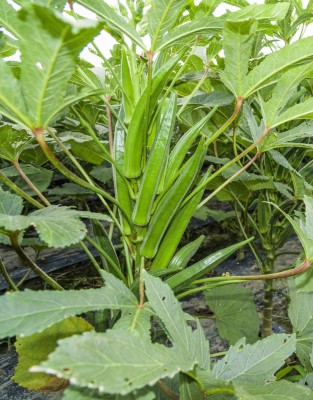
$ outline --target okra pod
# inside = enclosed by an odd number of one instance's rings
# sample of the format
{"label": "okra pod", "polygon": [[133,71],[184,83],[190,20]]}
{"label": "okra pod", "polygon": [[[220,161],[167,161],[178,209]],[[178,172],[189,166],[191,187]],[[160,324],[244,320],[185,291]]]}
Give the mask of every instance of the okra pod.
{"label": "okra pod", "polygon": [[214,107],[208,115],[203,118],[196,124],[187,131],[180,139],[176,144],[171,153],[169,158],[168,173],[166,179],[169,183],[177,172],[181,166],[188,151],[204,126],[211,118],[218,107]]}
{"label": "okra pod", "polygon": [[[126,214],[131,221],[132,207],[131,200],[128,188],[126,184],[118,172],[113,168],[113,178],[116,198],[121,205]],[[116,124],[114,136],[114,155],[115,163],[119,166],[121,170],[123,169],[125,148],[125,133],[117,120]],[[131,227],[129,223],[123,214],[124,213],[119,212],[123,232],[126,236],[131,234]],[[122,119],[125,113],[121,109],[120,116]]]}
{"label": "okra pod", "polygon": [[261,197],[259,197],[257,206],[258,226],[260,233],[263,234],[267,233],[269,230],[269,222],[271,218],[272,214],[271,211],[271,207],[268,203],[263,201]]}
{"label": "okra pod", "polygon": [[154,259],[150,269],[155,270],[163,269],[168,268],[171,261],[183,236],[190,221],[200,201],[203,194],[204,190],[200,191],[182,207],[172,221],[160,245],[157,253]]}
{"label": "okra pod", "polygon": [[181,57],[181,53],[179,55],[170,60],[161,68],[157,72],[152,78],[151,91],[148,86],[143,92],[134,110],[133,115],[129,123],[128,132],[126,139],[125,149],[124,172],[126,177],[131,178],[137,178],[141,175],[142,161],[142,157],[144,153],[147,139],[147,127],[150,121],[158,99],[171,72]]}
{"label": "okra pod", "polygon": [[136,204],[135,205],[133,213],[133,220],[134,224],[144,226],[149,222],[153,204],[159,185],[166,162],[169,148],[174,126],[176,115],[177,95],[173,93],[167,103],[167,107],[165,111],[165,114],[162,120],[159,132],[158,132],[154,141],[140,186]]}
{"label": "okra pod", "polygon": [[123,90],[123,106],[125,115],[124,120],[125,124],[129,124],[134,108],[135,104],[133,87],[132,80],[131,72],[127,57],[127,53],[126,53],[125,49],[122,49],[121,68],[121,82]]}
{"label": "okra pod", "polygon": [[202,137],[195,153],[186,163],[182,169],[181,173],[171,188],[166,194],[160,203],[153,216],[141,247],[141,255],[151,259],[156,255],[158,248],[167,228],[169,226],[185,197],[188,193],[198,175],[204,160],[206,152],[206,148],[204,148],[204,140]]}

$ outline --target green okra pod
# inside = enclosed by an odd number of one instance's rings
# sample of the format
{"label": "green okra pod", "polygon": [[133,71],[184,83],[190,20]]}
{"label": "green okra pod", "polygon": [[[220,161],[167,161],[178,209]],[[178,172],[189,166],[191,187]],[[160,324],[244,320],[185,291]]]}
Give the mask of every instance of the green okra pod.
{"label": "green okra pod", "polygon": [[132,79],[131,72],[126,51],[122,48],[121,69],[121,82],[123,90],[123,106],[125,115],[124,120],[125,124],[129,124],[132,116],[135,105],[133,85]]}
{"label": "green okra pod", "polygon": [[[175,253],[183,235],[204,193],[204,188],[202,190],[196,193],[178,212],[175,216],[167,230],[162,240],[157,253],[153,261],[151,268],[153,270],[167,268],[174,263],[174,259],[172,259]],[[212,169],[209,169],[204,176],[201,181],[205,179],[212,173]],[[182,254],[180,255],[177,253],[179,259],[181,258]],[[183,255],[186,255],[185,251]],[[188,246],[187,249],[188,252]]]}
{"label": "green okra pod", "polygon": [[169,159],[168,172],[166,179],[168,183],[174,178],[182,164],[187,153],[190,148],[200,133],[205,124],[209,121],[215,112],[217,108],[217,106],[211,110],[211,112],[188,130],[180,139],[176,144],[171,152]]}
{"label": "green okra pod", "polygon": [[176,181],[163,198],[151,219],[150,224],[141,247],[141,255],[152,259],[156,254],[161,241],[167,229],[180,207],[180,205],[189,191],[198,175],[203,163],[207,149],[204,146],[204,138],[201,138],[196,151],[192,157],[187,161],[182,169],[180,174]]}
{"label": "green okra pod", "polygon": [[168,100],[164,115],[161,121],[161,125],[159,131],[156,136],[150,153],[143,177],[141,182],[137,199],[133,213],[133,220],[134,224],[144,226],[149,222],[153,204],[166,163],[168,155],[169,148],[174,126],[176,115],[177,96],[174,92]]}
{"label": "green okra pod", "polygon": [[[129,191],[127,185],[120,175],[113,167],[113,177],[116,199],[120,202],[121,206],[131,221],[132,206]],[[125,143],[125,133],[123,129],[117,121],[116,123],[114,135],[114,155],[115,163],[119,166],[122,171],[124,163]],[[123,214],[124,213],[119,212],[120,216],[121,224],[124,235],[131,235],[131,227],[129,223]],[[125,114],[121,108],[120,117],[123,118]]]}
{"label": "green okra pod", "polygon": [[178,56],[174,57],[170,60],[161,68],[160,68],[152,78],[151,88],[147,86],[136,105],[131,119],[129,124],[125,147],[124,173],[127,178],[137,178],[141,175],[142,169],[142,157],[145,152],[145,150],[147,139],[147,129],[149,124],[159,97],[166,83],[171,72],[181,57],[181,53]]}

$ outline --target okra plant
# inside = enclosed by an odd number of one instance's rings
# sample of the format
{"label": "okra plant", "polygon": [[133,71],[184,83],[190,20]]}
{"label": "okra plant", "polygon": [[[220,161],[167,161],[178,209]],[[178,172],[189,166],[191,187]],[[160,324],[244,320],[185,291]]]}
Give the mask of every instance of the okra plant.
{"label": "okra plant", "polygon": [[[123,398],[128,399],[179,398],[184,399],[209,398],[221,399],[276,398],[288,395],[290,399],[312,398],[311,280],[312,246],[312,189],[310,179],[310,122],[313,106],[311,87],[313,39],[309,37],[292,42],[294,35],[301,35],[312,18],[312,3],[303,9],[297,0],[251,5],[246,1],[227,1],[238,9],[216,18],[213,14],[220,2],[180,0],[121,1],[113,8],[105,0],[51,1],[15,1],[18,11],[6,0],[0,0],[0,23],[5,29],[1,35],[0,90],[0,112],[1,204],[0,225],[1,241],[12,246],[26,263],[55,290],[25,291],[12,279],[1,260],[0,268],[12,292],[0,297],[0,337],[18,336],[16,346],[20,359],[14,380],[32,390],[65,390],[63,399]],[[243,221],[238,220],[245,240],[222,249],[195,263],[191,260],[203,241],[203,236],[182,246],[182,239],[195,212],[226,190],[243,212]],[[59,248],[77,244],[85,250],[104,283],[101,289],[66,290],[29,258],[23,249],[29,228],[34,228],[42,245]],[[258,341],[258,318],[251,295],[239,283],[249,280],[269,281],[289,277],[290,299],[289,312],[293,333],[271,335],[270,307],[271,283],[266,286],[263,336],[268,336]],[[221,360],[215,362],[199,320],[183,312],[177,300],[205,290],[208,306],[214,311],[220,333],[232,345]],[[261,274],[242,276],[203,277],[220,263],[246,244],[250,244],[261,266]],[[293,268],[275,273],[273,262],[276,253],[293,228],[304,247],[304,258]],[[91,210],[86,197],[79,209],[70,207],[56,197],[62,190],[53,187],[53,178],[62,175],[64,194],[97,195],[101,209]],[[256,207],[258,219],[248,213],[253,194],[244,204],[234,185],[252,179],[269,184],[256,190],[265,189],[251,207]],[[103,56],[94,39],[103,30],[109,32],[117,42],[108,58]],[[79,56],[86,44],[103,62],[100,72]],[[287,382],[285,359],[296,356],[298,383]],[[225,304],[235,311],[239,304],[245,315],[231,311],[237,319],[235,324],[220,311]],[[252,235],[258,235],[268,253],[263,262]],[[75,3],[96,14],[96,20],[89,20],[80,15]],[[26,353],[30,345],[40,349],[37,358],[30,363]],[[272,243],[277,221],[281,223],[278,242]],[[20,53],[20,61],[9,61],[6,56]],[[93,258],[91,246],[99,252],[100,259]],[[87,230],[83,218],[91,219],[91,228]],[[295,154],[288,154],[288,147],[299,148]],[[75,316],[88,314],[86,320]],[[103,323],[90,324],[87,319]]]}

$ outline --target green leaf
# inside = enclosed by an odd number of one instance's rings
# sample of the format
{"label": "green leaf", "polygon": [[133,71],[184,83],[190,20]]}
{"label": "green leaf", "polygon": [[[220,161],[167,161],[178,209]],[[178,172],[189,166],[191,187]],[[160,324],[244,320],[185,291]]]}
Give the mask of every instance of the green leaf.
{"label": "green leaf", "polygon": [[100,31],[100,23],[93,21],[77,21],[73,24],[65,21],[60,15],[56,15],[52,10],[36,5],[22,12],[21,17],[24,21],[23,30],[23,37],[21,41],[21,84],[26,105],[28,109],[27,114],[32,123],[31,128],[45,128],[55,114],[55,110],[64,104],[68,81],[75,70],[77,57],[86,44]]}
{"label": "green leaf", "polygon": [[105,279],[105,287],[98,289],[75,290],[63,291],[30,291],[10,293],[0,297],[0,338],[11,337],[16,335],[23,336],[27,336],[37,332],[41,332],[52,325],[61,321],[66,318],[89,311],[108,309],[117,310],[133,310],[137,309],[138,303],[136,298],[133,294],[121,281],[110,274],[103,271]]}
{"label": "green leaf", "polygon": [[313,395],[311,390],[304,386],[300,385],[296,383],[292,383],[285,380],[284,380],[260,386],[240,386],[235,385],[236,395],[239,400],[245,400],[249,399],[258,400],[293,400],[312,399]]}
{"label": "green leaf", "polygon": [[248,69],[249,60],[257,26],[254,20],[248,20],[250,21],[236,22],[226,22],[223,31],[223,37],[225,57],[225,69],[221,74],[222,81],[231,91],[237,97],[242,93],[245,79]]}
{"label": "green leaf", "polygon": [[147,29],[149,34],[151,38],[151,51],[155,51],[158,45],[159,38],[162,38],[166,33],[170,31],[173,26],[176,22],[183,9],[186,4],[186,0],[151,0],[151,7],[147,13],[147,23],[148,21]]}
{"label": "green leaf", "polygon": [[34,390],[53,391],[62,390],[68,383],[45,374],[39,373],[30,373],[28,368],[45,360],[51,352],[55,350],[57,340],[77,334],[94,330],[94,327],[82,318],[78,317],[71,317],[56,324],[40,333],[37,333],[28,337],[18,338],[15,343],[15,347],[18,355],[18,364],[15,370],[15,373],[12,379],[21,386],[25,387],[30,390]]}
{"label": "green leaf", "polygon": [[180,374],[180,394],[179,399],[182,400],[189,400],[200,399],[203,397],[199,386],[197,382],[186,375],[184,374]]}
{"label": "green leaf", "polygon": [[0,0],[0,24],[18,39],[22,37],[20,26],[21,24],[18,18],[16,10],[15,10],[11,4],[9,4],[7,0]]}
{"label": "green leaf", "polygon": [[304,62],[309,62],[313,55],[313,40],[311,36],[297,41],[284,47],[278,51],[268,55],[263,61],[248,74],[241,93],[239,93],[242,97],[246,98],[258,90],[273,82],[278,73]]}
{"label": "green leaf", "polygon": [[11,68],[0,58],[0,113],[7,117],[11,120],[15,122],[19,123],[25,126],[30,126],[30,122],[29,118],[27,114],[26,107],[22,94],[21,87],[19,80],[15,77]]}
{"label": "green leaf", "polygon": [[24,230],[32,226],[35,228],[38,233],[40,238],[43,242],[47,243],[49,247],[63,248],[70,245],[77,243],[84,238],[87,232],[86,225],[78,218],[92,218],[102,220],[110,220],[110,218],[104,215],[82,211],[79,211],[62,206],[51,206],[33,212],[27,216],[21,215],[10,215],[0,214],[0,226],[7,230],[12,232]]}
{"label": "green leaf", "polygon": [[298,212],[297,214],[297,218],[292,218],[282,210],[274,203],[270,203],[282,213],[292,226],[298,237],[303,247],[305,254],[305,259],[309,260],[313,259],[313,233],[312,229],[313,225],[313,198],[306,196],[304,196],[304,201],[306,208],[305,217]]}
{"label": "green leaf", "polygon": [[251,345],[245,344],[245,339],[241,339],[235,346],[231,346],[224,358],[218,361],[214,367],[213,372],[217,378],[226,380],[238,384],[261,385],[268,381],[275,380],[274,374],[284,363],[286,358],[294,352],[296,344],[296,339],[295,335],[281,334],[274,334]]}
{"label": "green leaf", "polygon": [[153,391],[148,388],[144,388],[139,390],[135,390],[131,393],[127,395],[123,396],[119,395],[105,395],[101,394],[96,390],[90,390],[83,388],[69,387],[64,393],[62,400],[151,400],[155,399],[155,395]]}
{"label": "green leaf", "polygon": [[[53,176],[53,171],[41,167],[37,168],[32,165],[19,164],[23,171],[36,187],[42,192],[46,190],[49,186]],[[8,167],[1,170],[2,174],[13,179],[12,179],[17,186],[29,195],[33,196],[36,194],[33,190],[24,180],[20,175],[16,168],[12,166],[13,167]]]}
{"label": "green leaf", "polygon": [[[66,0],[30,0],[34,3],[43,6],[49,7],[56,10],[60,12],[62,12],[65,6],[66,2]],[[20,5],[23,6],[27,5],[29,2],[29,0],[16,0],[15,2]]]}
{"label": "green leaf", "polygon": [[213,34],[220,33],[222,29],[224,24],[223,20],[215,17],[207,16],[202,16],[184,24],[173,28],[162,38],[159,38],[157,45],[156,51],[159,51],[165,48],[174,44],[176,45],[180,43],[186,43],[186,40],[194,40],[197,34]]}
{"label": "green leaf", "polygon": [[306,370],[311,371],[313,370],[310,359],[310,355],[312,351],[313,343],[313,311],[312,294],[311,292],[307,293],[299,292],[296,288],[293,279],[289,279],[289,285],[290,289],[289,293],[290,297],[290,301],[288,310],[288,314],[293,327],[293,329],[297,336],[297,344],[296,351],[297,355],[306,369]]}
{"label": "green leaf", "polygon": [[263,19],[278,20],[284,19],[288,11],[290,4],[287,2],[279,2],[276,4],[254,4],[247,6],[240,10],[226,15],[227,21],[242,21],[252,19],[259,20]]}
{"label": "green leaf", "polygon": [[96,143],[92,141],[85,142],[83,143],[79,143],[74,140],[69,140],[70,145],[71,143],[71,148],[74,154],[83,160],[95,165],[100,165],[104,163],[104,161],[108,160],[108,157],[106,155]]}
{"label": "green leaf", "polygon": [[68,380],[75,385],[97,389],[101,392],[124,395],[148,385],[152,386],[160,379],[166,376],[174,377],[179,371],[179,367],[176,362],[176,358],[173,350],[157,343],[153,344],[141,338],[134,336],[123,330],[108,330],[105,334],[99,333],[86,333],[81,336],[75,336],[59,341],[59,345],[56,351],[50,355],[48,359],[39,366],[33,367],[31,371],[51,373]]}
{"label": "green leaf", "polygon": [[294,106],[289,108],[284,112],[280,114],[277,118],[275,118],[272,124],[272,128],[280,125],[289,121],[292,121],[296,119],[300,119],[311,118],[313,114],[313,99],[311,98],[310,98]]}
{"label": "green leaf", "polygon": [[214,312],[216,320],[216,326],[218,329],[220,336],[228,340],[231,345],[234,345],[240,338],[245,337],[250,344],[257,340],[259,331],[259,318],[251,291],[247,288],[235,285],[227,286],[218,287],[205,291],[205,298],[210,309]]}
{"label": "green leaf", "polygon": [[146,50],[144,43],[139,35],[129,22],[115,12],[113,8],[101,0],[77,0],[76,2],[82,5],[88,9],[96,14],[103,19],[110,25],[114,26],[119,32],[121,32],[127,36],[135,43],[143,49]]}
{"label": "green leaf", "polygon": [[289,144],[293,145],[292,142],[298,139],[303,139],[304,137],[308,138],[313,136],[313,121],[307,121],[302,123],[294,128],[284,132],[280,132],[278,135],[272,136],[270,140],[269,140],[262,146],[262,150],[265,151],[279,147],[283,147]]}
{"label": "green leaf", "polygon": [[128,310],[124,310],[121,312],[121,316],[119,320],[114,324],[114,329],[121,329],[128,332],[133,335],[143,338],[150,339],[151,321],[150,321],[153,314],[151,310],[147,307],[138,307]]}
{"label": "green leaf", "polygon": [[175,289],[175,291],[180,290],[180,292],[183,287],[187,286],[195,280],[198,279],[213,269],[241,247],[248,243],[251,239],[247,240],[234,245],[232,245],[216,252],[182,271],[167,279],[166,282],[172,289]]}
{"label": "green leaf", "polygon": [[10,215],[15,216],[13,215],[18,215],[22,212],[23,206],[23,199],[20,197],[7,191],[3,191],[0,187],[0,212],[1,214]]}
{"label": "green leaf", "polygon": [[[234,96],[230,94],[225,92],[214,91],[209,93],[197,94],[191,98],[188,102],[190,104],[200,104],[204,106],[209,108],[217,106],[222,106],[232,104],[234,101]],[[188,96],[181,98],[179,102],[177,103],[183,105],[186,100],[187,100],[189,96]]]}
{"label": "green leaf", "polygon": [[293,91],[297,86],[302,79],[312,70],[312,66],[310,62],[309,64],[296,67],[284,73],[279,79],[277,84],[274,89],[270,100],[266,102],[263,106],[263,110],[266,126],[270,127],[274,120],[277,113],[282,110],[293,93]]}
{"label": "green leaf", "polygon": [[146,291],[150,306],[162,322],[164,328],[168,334],[172,342],[175,353],[181,367],[185,371],[191,370],[196,362],[202,368],[206,368],[210,365],[209,350],[209,345],[204,335],[201,325],[197,322],[197,328],[193,333],[191,328],[186,324],[186,319],[192,319],[182,311],[181,305],[175,297],[169,286],[164,283],[158,278],[152,276],[145,272],[144,276]]}

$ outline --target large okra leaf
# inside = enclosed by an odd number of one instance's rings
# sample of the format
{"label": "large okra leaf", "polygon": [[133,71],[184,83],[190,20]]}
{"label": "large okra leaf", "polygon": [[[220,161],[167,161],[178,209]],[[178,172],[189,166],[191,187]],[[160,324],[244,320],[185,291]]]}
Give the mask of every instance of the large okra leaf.
{"label": "large okra leaf", "polygon": [[257,386],[244,386],[246,385],[239,386],[235,385],[236,395],[238,400],[244,400],[248,399],[259,400],[302,400],[306,399],[308,400],[312,399],[312,391],[308,388],[302,385],[284,380],[269,384]]}
{"label": "large okra leaf", "polygon": [[[272,94],[270,100],[266,102],[263,106],[263,110],[266,126],[274,126],[279,124],[279,122],[275,122],[275,117],[278,112],[283,109],[287,102],[294,92],[293,91],[299,83],[313,68],[310,62],[309,63],[292,69],[284,73],[279,79],[277,84],[274,89]],[[276,121],[279,121],[280,117],[276,117]]]}
{"label": "large okra leaf", "polygon": [[[173,377],[180,371],[188,372],[197,364],[204,368],[209,367],[209,348],[199,323],[194,333],[185,320],[192,318],[183,313],[181,306],[168,286],[159,279],[151,276],[144,272],[144,277],[149,305],[156,314],[161,321],[173,344],[171,348],[156,343],[152,343],[150,338],[132,334],[129,330],[121,329],[108,330],[103,334],[97,333],[85,334],[60,341],[57,350],[49,356],[48,360],[31,369],[34,371],[51,373],[68,380],[75,385],[113,394],[118,393],[124,395],[148,385],[152,386],[160,379],[164,377]],[[149,306],[145,303],[144,308]]]}
{"label": "large okra leaf", "polygon": [[218,287],[205,291],[205,295],[208,306],[215,313],[216,325],[219,331],[220,336],[228,340],[231,345],[235,344],[241,337],[246,337],[248,342],[252,343],[257,340],[259,331],[259,318],[251,291],[247,288],[236,285],[229,285],[222,287]]}
{"label": "large okra leaf", "polygon": [[274,374],[280,367],[284,365],[285,359],[294,352],[296,344],[296,339],[295,335],[283,334],[274,334],[264,339],[259,341],[252,345],[247,345],[244,338],[237,342],[236,346],[231,346],[224,358],[218,361],[214,367],[213,372],[217,378],[232,382],[238,384],[251,385],[262,384],[275,379]]}
{"label": "large okra leaf", "polygon": [[167,376],[172,377],[176,375],[180,369],[174,349],[137,337],[124,330],[109,330],[105,333],[86,333],[80,336],[75,336],[60,341],[56,351],[50,355],[48,360],[30,370],[36,372],[46,372],[68,380],[74,385],[97,389],[101,392],[124,395],[148,385],[152,386],[160,379]]}
{"label": "large okra leaf", "polygon": [[13,232],[25,230],[31,226],[35,228],[43,242],[47,243],[49,247],[57,247],[62,248],[77,243],[84,238],[87,232],[86,226],[79,218],[89,218],[101,220],[111,221],[110,217],[100,214],[76,210],[62,206],[51,206],[43,209],[37,210],[26,216],[22,215],[14,215],[0,214],[0,227],[2,227],[8,232]]}
{"label": "large okra leaf", "polygon": [[147,14],[148,26],[147,28],[151,38],[151,51],[155,51],[160,37],[161,38],[168,32],[169,32],[177,20],[182,11],[186,4],[186,0],[151,0],[151,7]]}
{"label": "large okra leaf", "polygon": [[101,29],[100,24],[93,21],[76,22],[72,24],[59,17],[50,9],[34,5],[20,13],[23,21],[23,36],[21,42],[21,83],[23,96],[28,110],[27,115],[31,119],[33,128],[45,127],[54,115],[55,111],[64,101],[68,82],[74,72],[78,55],[84,47]]}
{"label": "large okra leaf", "polygon": [[10,293],[0,297],[0,338],[10,337],[15,335],[26,336],[39,332],[68,317],[90,311],[107,309],[136,311],[138,304],[137,300],[133,293],[118,279],[103,270],[105,281],[105,286],[99,289],[95,289],[60,291],[30,291]]}
{"label": "large okra leaf", "polygon": [[242,89],[248,69],[249,60],[257,26],[256,22],[252,19],[247,21],[237,22],[226,22],[223,31],[223,37],[225,56],[225,69],[221,75],[222,80],[229,89],[237,96],[242,93]]}
{"label": "large okra leaf", "polygon": [[313,37],[309,37],[297,41],[267,56],[264,61],[263,61],[248,74],[243,86],[242,91],[239,95],[245,98],[252,94],[263,87],[274,82],[277,74],[289,68],[304,62],[309,62],[313,56]]}
{"label": "large okra leaf", "polygon": [[152,276],[144,272],[146,291],[150,306],[161,321],[173,344],[174,350],[176,349],[177,357],[179,357],[181,366],[185,364],[184,369],[189,371],[196,362],[202,368],[206,368],[210,365],[209,350],[209,345],[204,335],[201,325],[197,322],[197,328],[194,332],[186,323],[186,319],[193,319],[183,312],[181,306],[168,285],[164,284],[160,279]]}
{"label": "large okra leaf", "polygon": [[77,334],[94,330],[94,327],[81,317],[71,317],[60,322],[46,329],[42,332],[26,337],[19,337],[14,344],[18,355],[18,364],[15,370],[15,373],[12,379],[21,386],[25,387],[30,390],[43,390],[43,391],[51,389],[53,391],[62,390],[68,383],[45,374],[39,373],[35,374],[29,372],[29,368],[45,360],[48,356],[56,347],[57,340]]}

